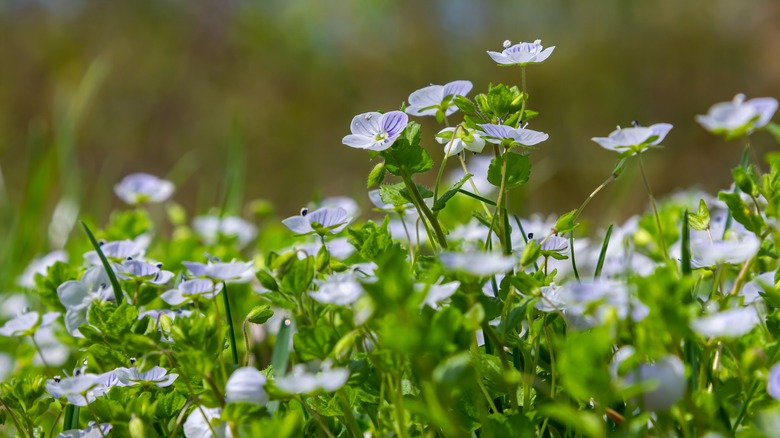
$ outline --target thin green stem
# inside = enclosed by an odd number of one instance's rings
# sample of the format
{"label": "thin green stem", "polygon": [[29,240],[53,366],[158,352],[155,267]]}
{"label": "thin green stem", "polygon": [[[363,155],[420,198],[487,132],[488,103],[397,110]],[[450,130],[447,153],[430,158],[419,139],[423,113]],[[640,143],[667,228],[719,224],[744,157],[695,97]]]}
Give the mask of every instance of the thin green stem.
{"label": "thin green stem", "polygon": [[338,390],[336,395],[345,417],[345,425],[353,438],[359,438],[363,437],[363,433],[360,428],[355,418],[353,413],[352,408],[346,395],[343,389]]}
{"label": "thin green stem", "polygon": [[436,241],[442,249],[447,249],[448,246],[445,235],[437,219],[425,202],[417,187],[409,176],[404,175],[403,179],[416,202],[420,210],[427,220],[434,232],[435,233]]}
{"label": "thin green stem", "polygon": [[439,168],[436,180],[434,187],[434,204],[438,200],[438,196],[440,184],[447,161],[451,153],[452,147],[458,135],[459,131],[463,129],[462,124],[458,124],[455,128],[452,134],[452,137],[448,143],[445,152],[444,157]]}
{"label": "thin green stem", "polygon": [[100,434],[103,438],[106,436],[101,427],[98,418],[92,408],[86,395],[82,394],[86,402],[87,409],[88,409],[95,423],[95,426]]}
{"label": "thin green stem", "polygon": [[[468,170],[465,159],[462,155],[458,157],[465,175],[470,173]],[[469,182],[474,192],[477,196],[482,196],[477,187],[475,182],[473,178],[469,178]],[[490,211],[487,207],[484,201],[478,199],[480,202],[480,204],[487,215],[490,215]]]}
{"label": "thin green stem", "polygon": [[41,360],[46,368],[49,368],[49,365],[45,359],[42,350],[39,345],[35,339],[34,334],[30,335],[31,340],[39,355],[41,359]]}
{"label": "thin green stem", "polygon": [[636,156],[638,156],[640,171],[641,175],[651,203],[659,235],[660,244],[663,257],[668,264],[672,265],[668,254],[660,219],[657,206],[648,180],[646,174],[643,163],[642,154],[640,153]]}
{"label": "thin green stem", "polygon": [[[749,136],[745,136],[745,144],[741,158],[740,165],[743,169],[747,169],[749,161],[749,156],[750,152],[751,144]],[[730,228],[732,224],[733,220],[730,210],[727,210],[727,215],[722,236],[721,239],[725,239],[726,233]],[[735,184],[733,192],[734,194],[740,193],[739,187]]]}

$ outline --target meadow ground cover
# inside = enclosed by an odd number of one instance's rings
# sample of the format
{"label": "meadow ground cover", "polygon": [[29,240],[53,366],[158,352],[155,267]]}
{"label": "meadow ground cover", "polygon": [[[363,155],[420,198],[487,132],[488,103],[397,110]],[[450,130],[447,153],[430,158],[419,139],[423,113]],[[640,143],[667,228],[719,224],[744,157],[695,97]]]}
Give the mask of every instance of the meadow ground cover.
{"label": "meadow ground cover", "polygon": [[[388,436],[554,436],[772,436],[780,424],[780,333],[777,246],[780,241],[780,154],[772,152],[758,160],[751,155],[751,135],[780,135],[780,127],[770,122],[779,104],[774,98],[735,99],[715,105],[694,120],[743,151],[733,170],[734,185],[715,195],[690,191],[655,201],[642,158],[666,141],[674,148],[672,124],[634,122],[592,142],[616,153],[614,171],[577,208],[558,217],[517,217],[508,194],[532,178],[531,154],[542,154],[550,134],[530,129],[538,116],[525,86],[538,68],[554,68],[554,48],[534,43],[504,43],[503,50],[486,53],[500,66],[517,71],[517,85],[493,84],[479,94],[467,79],[413,91],[401,109],[357,114],[346,128],[343,142],[375,163],[366,182],[379,219],[367,221],[352,198],[322,198],[282,221],[258,227],[217,207],[214,214],[192,218],[173,202],[176,188],[166,180],[147,174],[127,175],[113,190],[129,207],[114,211],[106,224],[85,220],[67,249],[34,259],[17,281],[25,293],[3,297],[0,415],[5,434],[32,437]],[[638,166],[649,204],[647,213],[603,230],[585,230],[579,219],[591,200],[629,166]],[[424,133],[412,117],[433,117],[442,125],[439,133]],[[436,171],[433,188],[416,184],[414,176]],[[422,143],[440,143],[442,151],[438,166]],[[446,161],[455,159],[461,170],[446,176]]]}

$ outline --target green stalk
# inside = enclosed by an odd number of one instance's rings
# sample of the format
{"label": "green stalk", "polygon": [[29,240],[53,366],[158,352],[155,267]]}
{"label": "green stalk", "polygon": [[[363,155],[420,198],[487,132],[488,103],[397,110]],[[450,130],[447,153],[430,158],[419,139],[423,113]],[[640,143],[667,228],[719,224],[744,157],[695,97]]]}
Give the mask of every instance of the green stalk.
{"label": "green stalk", "polygon": [[574,242],[573,236],[573,232],[574,231],[570,232],[570,249],[572,266],[575,277],[579,283],[580,279],[577,268],[575,259]]}
{"label": "green stalk", "polygon": [[[740,163],[740,165],[743,169],[747,169],[748,164],[749,160],[749,154],[751,145],[749,136],[746,136],[745,139],[745,147],[744,147]],[[727,210],[727,216],[722,237],[720,238],[725,239],[726,233],[728,229],[730,229],[733,219],[730,210]],[[739,193],[740,191],[739,187],[735,184],[734,188],[733,193]]]}
{"label": "green stalk", "polygon": [[432,211],[430,210],[416,186],[409,176],[403,175],[403,179],[414,200],[419,209],[427,219],[428,222],[435,233],[436,241],[442,249],[447,249],[448,246],[445,235],[438,221]]}
{"label": "green stalk", "polygon": [[640,172],[649,197],[653,211],[659,235],[660,244],[663,257],[667,264],[672,265],[667,251],[659,214],[656,203],[649,184],[643,164],[642,153],[637,154],[639,162]]}
{"label": "green stalk", "polygon": [[345,421],[344,422],[350,434],[354,438],[359,438],[363,437],[363,433],[360,428],[354,416],[351,406],[343,388],[337,391],[336,395],[345,417]]}
{"label": "green stalk", "polygon": [[64,431],[69,429],[72,422],[73,415],[74,411],[74,406],[70,404],[69,404],[65,406],[64,413],[63,424],[63,428],[62,430]]}
{"label": "green stalk", "polygon": [[438,200],[438,196],[440,183],[443,175],[443,171],[445,167],[446,163],[459,130],[462,130],[462,125],[459,124],[455,129],[453,133],[452,137],[448,143],[442,162],[439,168],[434,188],[434,204]]}
{"label": "green stalk", "polygon": [[233,321],[229,302],[228,291],[227,287],[226,282],[223,281],[223,298],[225,307],[226,317],[228,323],[230,342],[232,356],[233,362],[236,366],[239,364],[237,348]]}
{"label": "green stalk", "polygon": [[602,246],[594,275],[594,279],[598,279],[600,277],[609,243],[613,227],[611,223],[607,230]]}

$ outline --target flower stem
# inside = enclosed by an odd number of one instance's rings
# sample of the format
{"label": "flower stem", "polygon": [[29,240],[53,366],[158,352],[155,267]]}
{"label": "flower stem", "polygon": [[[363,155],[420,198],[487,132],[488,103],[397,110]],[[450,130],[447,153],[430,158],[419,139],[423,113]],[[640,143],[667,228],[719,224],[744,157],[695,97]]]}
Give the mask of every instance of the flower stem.
{"label": "flower stem", "polygon": [[[747,169],[749,160],[750,149],[751,145],[749,136],[745,136],[745,144],[741,158],[740,165],[743,169]],[[720,238],[725,240],[726,233],[730,228],[732,224],[733,220],[732,215],[730,210],[727,210],[727,215],[722,237]],[[739,187],[735,184],[733,192],[734,194],[740,193]]]}
{"label": "flower stem", "polygon": [[101,427],[97,417],[95,413],[90,405],[89,401],[86,395],[83,395],[84,399],[85,399],[87,408],[89,411],[95,422],[95,426],[98,430],[98,431],[103,438],[106,436]]}
{"label": "flower stem", "polygon": [[659,214],[656,203],[649,184],[644,167],[641,152],[636,156],[638,156],[640,171],[641,175],[651,203],[659,235],[660,245],[664,260],[671,265],[667,251]]}
{"label": "flower stem", "polygon": [[425,202],[416,186],[409,176],[404,175],[403,178],[419,209],[426,218],[431,227],[435,233],[436,241],[442,249],[447,249],[448,246],[445,235],[437,219]]}
{"label": "flower stem", "polygon": [[442,162],[439,168],[436,180],[434,187],[434,204],[438,200],[438,196],[440,184],[443,175],[443,171],[447,162],[447,160],[450,155],[454,142],[457,137],[458,132],[463,129],[461,123],[453,130],[452,137],[448,143]]}
{"label": "flower stem", "polygon": [[46,368],[49,368],[49,365],[45,359],[44,355],[42,350],[37,342],[34,337],[34,333],[30,335],[31,340],[39,355],[41,359],[41,360]]}
{"label": "flower stem", "polygon": [[363,437],[363,433],[360,428],[355,418],[353,413],[352,408],[346,395],[343,389],[339,389],[336,395],[345,417],[345,424],[350,434],[354,438],[359,438]]}
{"label": "flower stem", "polygon": [[[460,158],[460,162],[464,172],[464,175],[470,173],[467,168],[465,160],[461,154]],[[471,177],[469,182],[476,195],[483,197],[477,188],[475,183]],[[480,200],[480,204],[487,215],[490,215],[490,211],[484,202]]]}

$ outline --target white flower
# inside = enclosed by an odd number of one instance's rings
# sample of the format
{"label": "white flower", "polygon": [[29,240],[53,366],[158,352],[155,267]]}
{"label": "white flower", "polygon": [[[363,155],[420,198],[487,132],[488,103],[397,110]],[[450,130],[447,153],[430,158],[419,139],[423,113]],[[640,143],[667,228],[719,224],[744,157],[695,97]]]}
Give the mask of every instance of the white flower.
{"label": "white flower", "polygon": [[569,242],[566,238],[558,236],[553,235],[546,239],[540,238],[535,239],[541,246],[541,250],[549,253],[566,251],[569,246]]}
{"label": "white flower", "polygon": [[79,281],[72,280],[62,283],[56,291],[61,302],[66,309],[65,322],[66,328],[71,335],[78,337],[83,337],[78,330],[79,326],[87,323],[86,316],[90,305],[96,300],[103,301],[114,300],[113,290],[109,284],[108,276],[105,270],[102,266],[94,266],[86,270]]}
{"label": "white flower", "polygon": [[75,396],[83,399],[86,393],[91,389],[100,383],[100,376],[93,374],[84,373],[71,377],[67,377],[60,379],[57,377],[47,380],[46,389],[53,398],[57,399],[63,397],[68,397]]}
{"label": "white flower", "polygon": [[309,291],[308,293],[311,298],[321,303],[341,305],[345,306],[353,303],[364,294],[364,290],[352,272],[344,272],[331,275],[326,281],[317,280],[316,282],[319,286],[319,291]]}
{"label": "white flower", "polygon": [[354,218],[360,216],[360,208],[357,202],[353,198],[346,196],[331,196],[333,197],[328,197],[321,200],[315,205],[310,205],[311,210],[317,210],[315,209],[324,207],[333,208],[339,207],[345,210],[348,216]]}
{"label": "white flower", "polygon": [[377,151],[382,151],[391,147],[400,136],[408,123],[408,116],[404,113],[400,111],[391,111],[383,114],[376,112],[370,112],[358,115],[353,118],[350,127],[352,134],[345,136],[342,141],[345,145],[355,148]]}
{"label": "white flower", "polygon": [[485,124],[480,124],[479,127],[483,129],[487,141],[496,144],[501,144],[506,141],[513,145],[532,146],[547,140],[550,136],[545,133],[523,128],[515,128],[507,125]]}
{"label": "white flower", "polygon": [[436,139],[439,143],[444,145],[444,151],[446,156],[453,156],[458,154],[465,149],[477,153],[481,152],[484,148],[485,144],[485,140],[481,137],[480,133],[474,129],[462,127],[458,128],[454,127],[449,127],[442,130],[436,135]]}
{"label": "white flower", "polygon": [[229,402],[245,402],[260,405],[265,405],[268,401],[268,395],[264,388],[266,381],[266,376],[256,369],[251,367],[244,367],[236,369],[228,380],[226,386],[226,397]]}
{"label": "white flower", "polygon": [[287,228],[299,235],[306,235],[316,233],[320,235],[331,234],[336,234],[342,231],[349,223],[352,219],[343,208],[339,207],[332,208],[324,207],[309,213],[305,208],[300,215],[290,217],[282,221]]}
{"label": "white flower", "polygon": [[727,310],[698,318],[691,322],[691,328],[704,337],[737,338],[750,332],[760,321],[757,311],[754,307],[746,307]]}
{"label": "white flower", "polygon": [[0,329],[0,335],[9,337],[14,336],[23,336],[32,335],[38,328],[47,326],[53,323],[56,319],[60,317],[60,313],[56,312],[49,312],[42,315],[34,311],[30,311],[22,314],[6,322]]}
{"label": "white flower", "polygon": [[409,104],[405,109],[406,113],[416,116],[436,116],[438,112],[443,110],[447,117],[457,111],[457,107],[453,102],[455,96],[459,95],[464,96],[468,94],[474,85],[468,80],[459,80],[443,85],[430,85],[415,91],[408,98]]}
{"label": "white flower", "polygon": [[744,94],[737,94],[731,102],[723,102],[713,105],[709,110],[707,115],[698,115],[695,120],[712,133],[724,135],[729,138],[737,137],[751,132],[768,124],[778,107],[778,101],[773,98],[757,98],[746,101]]}
{"label": "white flower", "polygon": [[744,297],[744,304],[747,305],[752,304],[762,299],[761,293],[765,291],[765,287],[771,288],[775,286],[775,282],[774,278],[775,274],[774,272],[767,272],[757,276],[751,281],[745,284],[740,291],[739,294]]}
{"label": "white flower", "polygon": [[[642,384],[652,386],[642,394],[642,408],[655,412],[668,410],[682,398],[685,392],[685,368],[683,363],[677,356],[667,355],[654,362],[641,363],[634,369],[626,372],[622,377],[622,384],[629,385]],[[621,347],[616,353],[610,366],[613,376],[617,378],[617,372],[620,364],[634,354],[634,349],[630,346]]]}
{"label": "white flower", "polygon": [[709,239],[701,239],[690,242],[691,252],[691,264],[695,267],[704,267],[713,266],[721,264],[739,264],[744,262],[756,255],[759,249],[761,242],[754,234],[750,233],[735,237],[732,233],[732,238],[725,240],[716,240],[710,243]]}
{"label": "white flower", "polygon": [[156,366],[145,372],[139,372],[136,367],[129,368],[118,368],[114,371],[117,378],[123,385],[130,386],[140,385],[145,386],[149,386],[154,385],[162,388],[170,386],[177,378],[179,374],[167,374],[167,370],[158,366]]}
{"label": "white flower", "polygon": [[[467,183],[462,186],[462,189],[473,193],[472,181],[476,188],[482,196],[488,196],[499,188],[487,181],[487,176],[492,157],[479,155],[481,156],[468,157],[468,171],[473,175]],[[448,179],[451,185],[461,180],[465,174],[462,168],[459,167],[450,174]]]}
{"label": "white flower", "polygon": [[[196,405],[189,415],[183,426],[183,430],[186,438],[231,438],[233,437],[227,423],[218,420],[222,412],[222,408],[208,408]],[[212,433],[212,428],[217,435],[217,437]]]}
{"label": "white flower", "polygon": [[168,199],[174,191],[174,186],[171,182],[146,173],[136,173],[125,176],[121,182],[114,186],[115,194],[126,203],[132,205],[149,202],[154,203],[159,203]]}
{"label": "white flower", "polygon": [[[134,240],[128,240],[105,242],[100,242],[100,248],[104,255],[109,261],[120,262],[129,259],[141,259],[145,253],[146,248],[151,237],[143,233]],[[83,255],[84,259],[92,265],[97,266],[102,266],[102,262],[99,257],[96,251],[92,250],[87,252]]]}
{"label": "white flower", "polygon": [[228,262],[222,262],[209,260],[206,264],[197,262],[181,262],[194,277],[206,277],[213,280],[243,282],[249,281],[254,275],[254,262],[238,262],[234,261]]}
{"label": "white flower", "polygon": [[131,259],[122,262],[121,265],[113,265],[118,268],[116,273],[119,278],[158,285],[164,285],[173,278],[174,274],[169,271],[161,269],[162,264],[153,264]]}
{"label": "white flower", "polygon": [[546,60],[551,54],[555,48],[555,46],[544,49],[541,44],[541,40],[536,40],[532,43],[523,42],[513,45],[508,40],[504,42],[505,49],[501,52],[487,51],[488,55],[496,62],[501,65],[517,65],[524,66],[530,64],[540,63]]}
{"label": "white flower", "polygon": [[561,295],[562,288],[552,282],[549,286],[544,286],[540,288],[540,293],[543,298],[539,299],[535,304],[535,308],[543,312],[548,313],[564,310],[567,304],[566,303]]}
{"label": "white flower", "polygon": [[770,396],[779,401],[780,401],[780,363],[779,363],[772,366],[767,377],[767,391]]}
{"label": "white flower", "polygon": [[176,288],[167,291],[159,297],[169,305],[176,306],[180,305],[189,300],[202,298],[207,299],[211,299],[221,291],[223,285],[219,282],[215,282],[208,279],[195,279],[182,281]]}
{"label": "white flower", "polygon": [[423,291],[427,289],[427,294],[421,306],[427,305],[434,309],[440,308],[441,304],[447,300],[457,291],[460,286],[460,281],[454,281],[443,284],[430,284],[432,285],[417,283],[415,285],[415,290],[419,291]]}
{"label": "white flower", "polygon": [[650,310],[646,305],[631,295],[629,287],[625,283],[615,280],[597,279],[566,283],[558,292],[558,300],[569,322],[576,328],[589,328],[604,322],[613,308],[617,317],[622,320],[630,316],[633,321],[640,321],[648,315]]}
{"label": "white flower", "polygon": [[633,155],[641,152],[650,146],[657,145],[665,138],[673,126],[667,123],[659,123],[646,127],[637,126],[628,128],[621,128],[619,127],[606,138],[600,137],[595,137],[591,139],[604,148],[621,153],[631,151]]}
{"label": "white flower", "polygon": [[257,227],[239,217],[232,216],[228,216],[220,218],[216,216],[199,216],[193,219],[193,228],[207,245],[213,245],[217,243],[219,235],[230,237],[235,237],[239,247],[244,247],[255,239],[257,235]]}
{"label": "white flower", "polygon": [[439,254],[439,258],[444,267],[452,271],[459,271],[480,277],[484,277],[506,272],[512,269],[517,263],[516,258],[493,252],[475,252],[465,253],[447,252]]}
{"label": "white flower", "polygon": [[102,423],[98,425],[93,422],[85,429],[76,429],[64,431],[58,434],[56,438],[101,438],[107,436],[113,426],[109,423]]}
{"label": "white flower", "polygon": [[349,377],[349,370],[344,368],[335,368],[331,369],[329,363],[325,362],[322,365],[322,370],[311,373],[307,371],[307,366],[304,364],[298,364],[294,366],[290,374],[276,379],[276,386],[287,393],[294,394],[310,393],[319,390],[323,390],[327,392],[333,392],[340,388],[345,384]]}
{"label": "white flower", "polygon": [[31,261],[24,271],[17,279],[17,284],[22,287],[30,289],[35,288],[35,275],[40,274],[46,276],[49,268],[57,262],[67,262],[68,258],[67,253],[61,250],[56,250]]}

